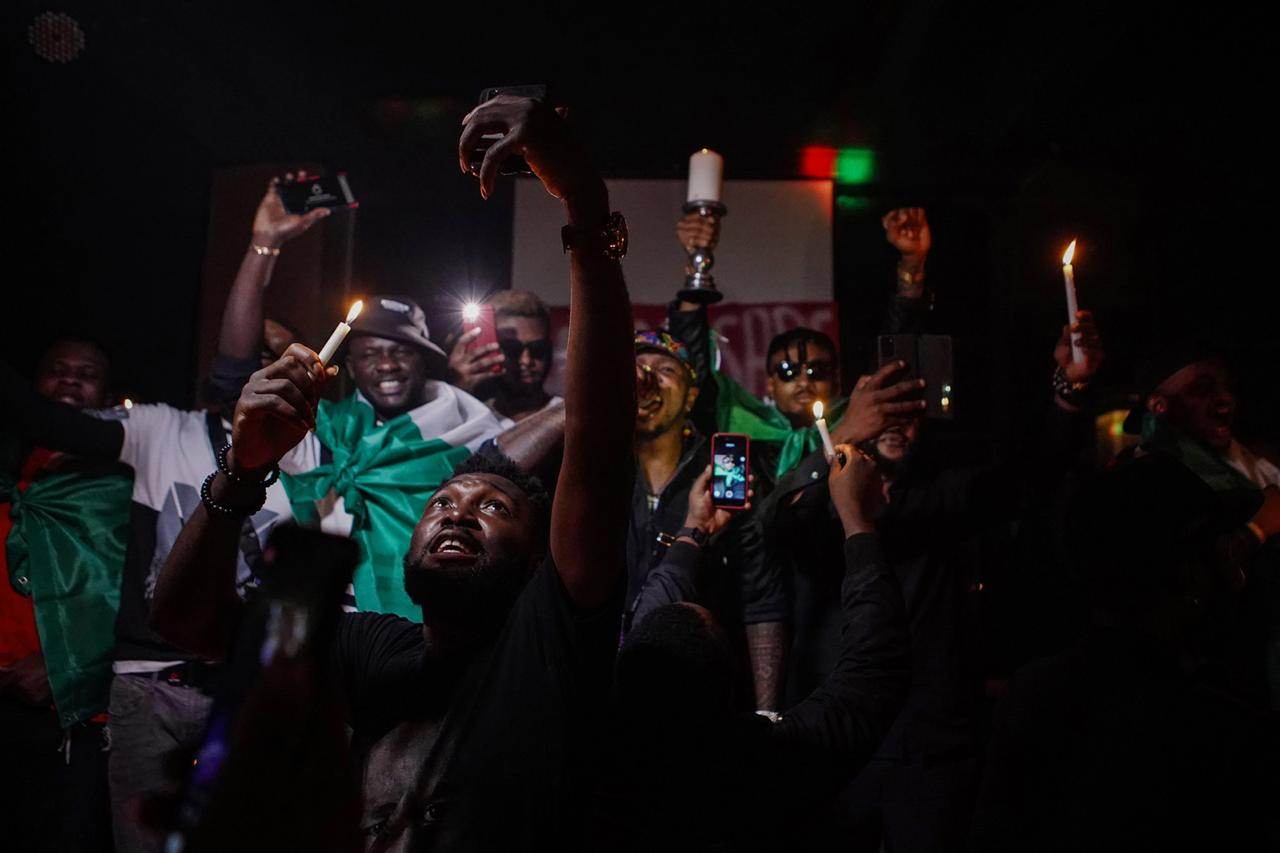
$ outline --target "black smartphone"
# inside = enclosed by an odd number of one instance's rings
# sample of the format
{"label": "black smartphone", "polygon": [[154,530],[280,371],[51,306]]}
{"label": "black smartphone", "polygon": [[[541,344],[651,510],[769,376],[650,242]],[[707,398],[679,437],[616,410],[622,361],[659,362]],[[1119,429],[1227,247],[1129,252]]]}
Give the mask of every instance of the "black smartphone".
{"label": "black smartphone", "polygon": [[320,207],[337,208],[355,208],[359,205],[351,191],[345,172],[339,172],[328,176],[318,177],[277,184],[277,191],[286,210],[293,214],[304,214]]}
{"label": "black smartphone", "polygon": [[949,420],[954,418],[955,398],[953,388],[953,350],[951,337],[939,335],[883,335],[878,337],[878,362],[880,366],[896,360],[906,361],[907,368],[893,377],[892,382],[898,382],[910,378],[923,378],[927,383],[921,394],[927,405],[925,416],[932,419]]}
{"label": "black smartphone", "polygon": [[[264,672],[280,672],[282,667],[295,674],[302,672],[313,689],[323,684],[328,676],[332,639],[338,627],[343,599],[358,561],[359,549],[355,541],[286,524],[277,526],[263,552],[262,585],[247,598],[240,627],[217,689],[203,740],[189,771],[172,831],[178,839],[200,834],[217,798],[226,794],[228,764],[237,758],[237,746],[247,727],[259,721],[246,719],[245,708],[264,704],[253,699],[263,688]],[[260,756],[239,753],[240,770],[250,770]],[[299,720],[284,720],[289,724],[304,728]],[[245,775],[243,771],[235,781],[243,787]],[[288,689],[302,689],[298,683]]]}
{"label": "black smartphone", "polygon": [[[512,86],[486,88],[481,93],[478,103],[483,104],[497,96],[504,95],[529,98],[546,102],[548,95],[548,88],[544,83]],[[532,175],[532,171],[523,157],[513,156],[506,159],[499,167],[499,174],[506,176],[525,176]],[[501,139],[503,134],[488,134],[481,137],[481,144],[472,150],[469,161],[473,173],[477,172],[488,148]]]}
{"label": "black smartphone", "polygon": [[711,483],[713,506],[728,509],[744,509],[749,500],[749,436],[741,434],[717,433],[711,437],[712,471]]}

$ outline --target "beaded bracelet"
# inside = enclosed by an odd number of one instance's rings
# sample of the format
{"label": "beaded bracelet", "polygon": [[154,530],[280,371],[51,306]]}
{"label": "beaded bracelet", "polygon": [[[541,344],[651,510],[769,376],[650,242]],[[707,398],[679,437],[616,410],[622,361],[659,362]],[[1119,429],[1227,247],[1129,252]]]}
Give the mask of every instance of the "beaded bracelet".
{"label": "beaded bracelet", "polygon": [[231,447],[230,443],[225,443],[216,454],[217,468],[232,481],[238,484],[260,486],[264,489],[271,486],[278,480],[280,473],[278,465],[273,465],[271,470],[267,477],[261,482],[247,479],[235,473],[230,467],[227,458]]}
{"label": "beaded bracelet", "polygon": [[1055,369],[1052,379],[1053,392],[1066,403],[1070,405],[1077,405],[1084,399],[1089,387],[1089,382],[1073,382],[1067,378],[1065,368],[1060,366]]}
{"label": "beaded bracelet", "polygon": [[220,503],[213,499],[211,493],[211,484],[219,472],[215,471],[209,474],[203,482],[200,491],[201,502],[211,512],[226,518],[235,519],[242,519],[258,512],[266,502],[266,489],[262,488],[260,497],[254,506],[235,507]]}

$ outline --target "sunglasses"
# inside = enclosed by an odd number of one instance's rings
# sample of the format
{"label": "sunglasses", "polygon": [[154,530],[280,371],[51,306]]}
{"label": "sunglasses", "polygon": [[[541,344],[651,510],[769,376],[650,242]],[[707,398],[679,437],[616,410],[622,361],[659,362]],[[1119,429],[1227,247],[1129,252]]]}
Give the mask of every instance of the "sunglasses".
{"label": "sunglasses", "polygon": [[832,362],[824,360],[793,362],[785,359],[776,364],[772,371],[774,376],[783,383],[790,383],[799,378],[802,372],[807,379],[816,382],[827,381],[834,376],[834,368]]}
{"label": "sunglasses", "polygon": [[514,338],[503,337],[498,340],[499,347],[506,360],[511,362],[518,361],[526,350],[529,354],[530,358],[536,361],[549,361],[553,352],[553,345],[551,340],[545,338],[522,342]]}

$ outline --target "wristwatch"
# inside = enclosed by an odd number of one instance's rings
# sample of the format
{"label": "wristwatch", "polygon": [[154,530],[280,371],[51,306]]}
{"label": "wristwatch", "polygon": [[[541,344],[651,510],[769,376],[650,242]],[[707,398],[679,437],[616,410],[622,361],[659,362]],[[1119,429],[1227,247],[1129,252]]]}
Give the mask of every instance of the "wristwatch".
{"label": "wristwatch", "polygon": [[567,225],[563,226],[561,233],[564,252],[574,251],[589,255],[602,255],[613,260],[621,260],[626,254],[628,239],[626,222],[621,212],[613,211],[604,225],[597,227],[586,227]]}
{"label": "wristwatch", "polygon": [[686,538],[692,539],[699,547],[705,546],[708,539],[708,534],[702,529],[690,526],[687,526],[680,529],[677,533],[675,539]]}

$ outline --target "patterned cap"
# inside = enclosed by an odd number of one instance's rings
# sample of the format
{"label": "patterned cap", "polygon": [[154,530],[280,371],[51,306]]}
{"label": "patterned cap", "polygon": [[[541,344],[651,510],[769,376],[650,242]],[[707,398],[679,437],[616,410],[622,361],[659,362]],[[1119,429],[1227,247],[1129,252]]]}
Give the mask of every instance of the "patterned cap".
{"label": "patterned cap", "polygon": [[694,383],[698,380],[697,372],[693,365],[690,354],[685,344],[672,336],[668,332],[661,330],[655,331],[636,331],[634,341],[636,353],[647,352],[656,352],[673,357],[685,367]]}

